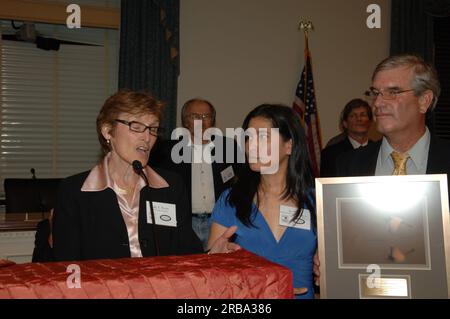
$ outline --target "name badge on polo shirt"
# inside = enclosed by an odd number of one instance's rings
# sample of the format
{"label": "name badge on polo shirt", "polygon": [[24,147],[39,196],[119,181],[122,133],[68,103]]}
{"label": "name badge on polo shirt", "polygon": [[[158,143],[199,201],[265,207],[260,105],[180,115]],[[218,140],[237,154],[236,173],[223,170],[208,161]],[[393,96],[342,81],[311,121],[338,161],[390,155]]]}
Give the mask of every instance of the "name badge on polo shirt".
{"label": "name badge on polo shirt", "polygon": [[300,229],[309,230],[311,229],[311,215],[309,210],[304,208],[300,217],[295,221],[291,221],[295,215],[297,208],[295,207],[280,205],[279,225],[288,227],[292,227]]}
{"label": "name badge on polo shirt", "polygon": [[[174,204],[159,202],[152,202],[152,205],[156,221],[156,225],[166,226],[171,227],[177,227],[176,212],[176,205]],[[146,201],[146,211],[147,221],[148,225],[153,223],[152,218],[150,207],[150,201]]]}
{"label": "name badge on polo shirt", "polygon": [[232,166],[228,166],[227,168],[221,171],[221,175],[223,183],[225,183],[231,179],[235,176]]}

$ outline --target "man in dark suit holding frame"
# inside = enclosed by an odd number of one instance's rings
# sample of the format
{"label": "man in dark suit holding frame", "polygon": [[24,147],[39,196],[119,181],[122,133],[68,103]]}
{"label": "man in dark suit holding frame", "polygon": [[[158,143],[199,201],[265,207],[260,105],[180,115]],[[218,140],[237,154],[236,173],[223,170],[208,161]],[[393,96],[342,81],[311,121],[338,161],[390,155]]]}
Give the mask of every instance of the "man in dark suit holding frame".
{"label": "man in dark suit holding frame", "polygon": [[450,170],[450,142],[442,140],[430,132],[426,125],[426,116],[434,110],[441,90],[439,81],[435,69],[421,58],[413,55],[403,55],[391,56],[378,64],[372,76],[372,86],[366,94],[372,99],[372,109],[377,129],[383,136],[382,140],[366,147],[343,155],[339,158],[337,168],[339,176],[399,175],[428,174],[448,174]]}
{"label": "man in dark suit holding frame", "polygon": [[[403,54],[389,57],[378,64],[372,76],[372,85],[367,94],[372,100],[372,110],[377,129],[383,136],[382,140],[362,148],[345,153],[338,158],[337,165],[337,176],[368,176],[430,174],[447,174],[447,182],[449,183],[448,175],[450,171],[450,142],[442,139],[431,133],[426,125],[426,118],[435,108],[441,89],[436,70],[421,58],[414,55]],[[320,275],[318,254],[314,258],[314,269],[316,285]]]}

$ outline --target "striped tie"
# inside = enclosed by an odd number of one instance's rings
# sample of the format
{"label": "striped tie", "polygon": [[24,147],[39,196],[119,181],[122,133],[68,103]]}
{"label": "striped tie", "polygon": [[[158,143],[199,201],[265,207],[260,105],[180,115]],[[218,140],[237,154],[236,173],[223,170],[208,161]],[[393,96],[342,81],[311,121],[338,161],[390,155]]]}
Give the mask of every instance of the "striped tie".
{"label": "striped tie", "polygon": [[407,154],[403,153],[399,153],[395,151],[394,151],[390,154],[393,160],[394,164],[394,170],[392,174],[393,175],[407,175],[406,168],[406,166],[407,160],[411,157]]}

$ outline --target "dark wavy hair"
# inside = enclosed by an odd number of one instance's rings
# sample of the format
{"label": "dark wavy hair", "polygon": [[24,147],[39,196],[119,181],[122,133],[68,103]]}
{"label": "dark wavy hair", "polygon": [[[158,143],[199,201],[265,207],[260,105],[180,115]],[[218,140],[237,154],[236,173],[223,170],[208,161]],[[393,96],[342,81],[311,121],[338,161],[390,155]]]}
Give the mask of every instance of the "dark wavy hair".
{"label": "dark wavy hair", "polygon": [[[313,180],[304,130],[300,123],[299,118],[291,108],[283,105],[269,104],[262,104],[253,109],[246,117],[243,123],[243,129],[247,131],[250,120],[257,117],[261,117],[270,121],[273,128],[278,128],[281,138],[285,141],[292,139],[292,151],[288,161],[288,165],[286,175],[286,185],[281,198],[288,199],[292,198],[296,201],[298,209],[292,220],[296,220],[303,214],[303,204],[311,211],[312,221],[315,222],[315,205],[308,198],[308,192],[312,192]],[[250,227],[255,227],[251,219],[252,213],[252,204],[256,194],[257,206],[259,206],[258,192],[261,176],[259,172],[255,172],[251,170],[247,160],[240,170],[236,181],[227,197],[228,203],[236,209],[236,215],[243,224]]]}

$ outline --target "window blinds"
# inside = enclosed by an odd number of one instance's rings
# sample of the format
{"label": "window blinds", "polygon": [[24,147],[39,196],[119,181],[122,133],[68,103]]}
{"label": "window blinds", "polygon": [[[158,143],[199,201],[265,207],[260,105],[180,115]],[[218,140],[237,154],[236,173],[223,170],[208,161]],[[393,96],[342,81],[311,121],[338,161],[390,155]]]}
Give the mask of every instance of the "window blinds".
{"label": "window blinds", "polygon": [[35,44],[12,41],[0,41],[0,198],[3,193],[3,178],[31,178],[30,168],[35,168],[37,178],[54,177],[65,177],[89,169],[97,163],[101,154],[96,132],[95,122],[97,114],[105,99],[117,90],[117,58],[118,54],[117,43],[117,31],[93,29],[93,33],[83,30],[84,35],[71,35],[81,41],[85,38],[100,45],[70,45],[62,44],[59,51],[46,51],[36,48]]}

